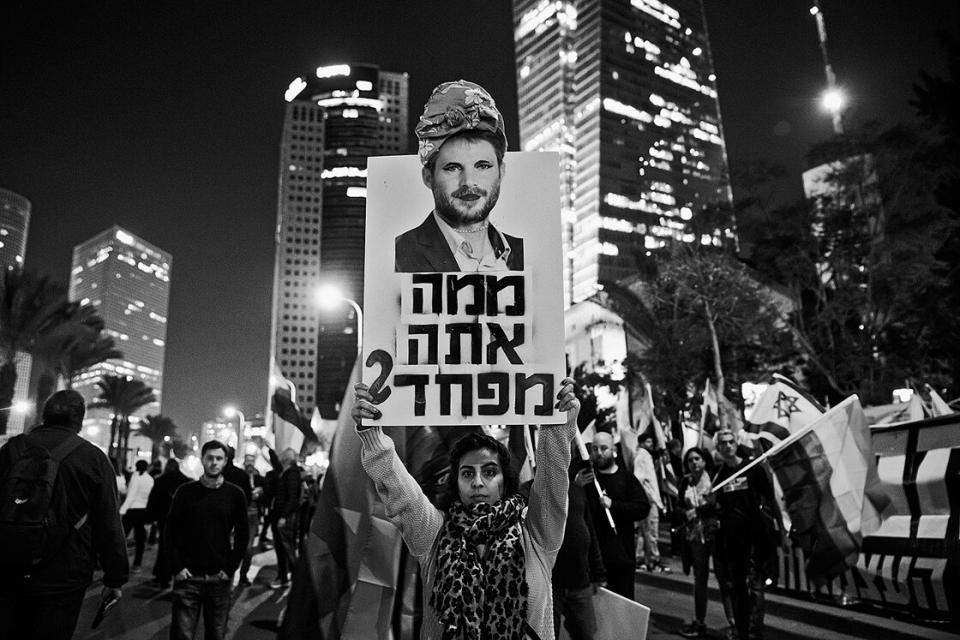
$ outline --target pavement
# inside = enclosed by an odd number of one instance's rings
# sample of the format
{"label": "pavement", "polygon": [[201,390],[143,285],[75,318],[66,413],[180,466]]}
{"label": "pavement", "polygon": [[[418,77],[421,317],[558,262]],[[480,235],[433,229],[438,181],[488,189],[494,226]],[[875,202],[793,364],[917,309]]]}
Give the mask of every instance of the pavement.
{"label": "pavement", "polygon": [[[845,640],[958,640],[958,629],[942,624],[892,617],[888,612],[863,605],[841,606],[772,590],[766,593],[765,640],[803,640],[816,639]],[[150,581],[155,549],[148,548],[142,572],[133,576],[124,590],[124,599],[98,630],[90,628],[99,599],[100,585],[96,582],[88,591],[75,636],[79,640],[96,640],[120,638],[134,640],[165,640],[169,634],[171,591],[152,585]],[[273,549],[254,556],[250,573],[251,587],[235,587],[226,640],[267,640],[275,638],[277,620],[287,601],[288,589],[270,589],[269,585],[276,575],[276,557]],[[652,609],[646,640],[663,640],[679,638],[679,630],[692,616],[693,605],[692,590],[693,577],[682,574],[679,559],[665,557],[673,570],[668,573],[636,572],[636,600]],[[718,640],[724,637],[726,621],[719,603],[719,593],[714,576],[710,576],[707,620],[708,638]],[[669,549],[668,540],[662,540],[661,549]]]}
{"label": "pavement", "polygon": [[[172,590],[158,586],[151,580],[156,551],[156,547],[148,547],[144,557],[143,570],[131,575],[120,602],[104,620],[97,630],[90,628],[100,599],[101,584],[98,579],[87,591],[73,640],[165,640],[169,639]],[[235,576],[226,640],[271,640],[275,638],[278,618],[287,601],[289,588],[273,589],[269,586],[276,576],[276,555],[273,549],[253,556],[248,578],[252,584],[241,588],[237,583],[239,576]],[[202,621],[198,626],[196,638],[204,638]]]}
{"label": "pavement", "polygon": [[[877,608],[867,609],[866,605],[841,606],[771,590],[766,593],[766,638],[779,640],[793,637],[830,638],[841,636],[871,640],[956,640],[960,637],[955,626],[952,630],[948,624],[894,618]],[[689,599],[689,606],[681,610],[651,606],[651,626],[664,630],[671,629],[675,634],[682,625],[692,617],[693,576],[681,573],[679,559],[674,559],[670,573],[637,572],[637,600],[643,603],[647,594],[663,591],[685,594]],[[715,629],[709,637],[722,637],[724,623],[719,604],[719,590],[712,574],[708,585],[709,597],[708,610],[714,610],[714,619],[719,624],[707,624]],[[657,637],[652,628],[649,638]],[[811,630],[804,630],[803,626],[810,626]]]}

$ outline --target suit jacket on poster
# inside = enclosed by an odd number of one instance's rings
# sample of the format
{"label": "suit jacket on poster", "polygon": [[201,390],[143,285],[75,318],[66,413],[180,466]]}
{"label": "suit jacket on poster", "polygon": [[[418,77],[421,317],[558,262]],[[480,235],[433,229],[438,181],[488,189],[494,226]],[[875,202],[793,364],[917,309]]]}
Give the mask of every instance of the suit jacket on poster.
{"label": "suit jacket on poster", "polygon": [[[461,270],[451,249],[431,212],[422,224],[396,237],[395,242],[395,272],[401,273],[418,272],[457,272]],[[510,270],[522,270],[524,265],[523,250],[523,239],[504,234],[509,244],[510,253],[507,259],[507,265]],[[489,238],[498,258],[505,248],[500,235],[491,224],[488,228]]]}

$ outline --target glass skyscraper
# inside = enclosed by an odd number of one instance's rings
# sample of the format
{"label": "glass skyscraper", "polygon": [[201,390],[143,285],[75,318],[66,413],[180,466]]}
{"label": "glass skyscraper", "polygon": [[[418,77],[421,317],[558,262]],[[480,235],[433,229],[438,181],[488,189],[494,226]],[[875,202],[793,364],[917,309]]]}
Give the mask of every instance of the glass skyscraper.
{"label": "glass skyscraper", "polygon": [[696,236],[689,222],[706,207],[731,204],[732,199],[713,68],[702,0],[514,0],[514,19],[521,146],[524,151],[555,151],[560,152],[566,304],[585,300],[604,284],[647,270],[650,258],[673,242],[720,244],[721,235],[733,236],[733,229],[713,229]]}
{"label": "glass skyscraper", "polygon": [[316,406],[324,419],[335,419],[357,353],[358,323],[352,308],[345,304],[340,311],[318,310],[314,294],[320,284],[335,284],[346,296],[362,306],[367,159],[371,156],[407,153],[408,74],[383,71],[373,65],[331,64],[293,80],[286,93],[287,104],[281,145],[280,174],[277,221],[271,358],[286,379],[296,386],[296,401],[309,418]]}
{"label": "glass skyscraper", "polygon": [[[23,268],[31,210],[31,204],[28,199],[12,191],[0,187],[0,269]],[[32,364],[32,358],[27,352],[18,351],[15,357],[15,364],[17,372],[17,379],[12,400],[15,406],[22,402],[29,400],[29,392]],[[10,410],[7,423],[7,433],[12,435],[22,432],[28,420],[35,417],[35,411],[28,414],[22,411]]]}
{"label": "glass skyscraper", "polygon": [[[73,386],[89,401],[98,395],[96,384],[104,375],[124,376],[141,380],[155,391],[156,401],[137,411],[137,416],[161,413],[163,374],[172,258],[169,254],[116,225],[74,247],[69,292],[70,299],[94,305],[105,322],[105,332],[114,338],[117,349],[123,353],[123,359],[109,360],[86,370],[74,378]],[[106,448],[109,437],[109,417],[101,410],[90,410],[85,421],[84,436]]]}
{"label": "glass skyscraper", "polygon": [[23,267],[30,218],[31,204],[28,199],[14,192],[0,188],[0,266],[7,268],[12,266]]}

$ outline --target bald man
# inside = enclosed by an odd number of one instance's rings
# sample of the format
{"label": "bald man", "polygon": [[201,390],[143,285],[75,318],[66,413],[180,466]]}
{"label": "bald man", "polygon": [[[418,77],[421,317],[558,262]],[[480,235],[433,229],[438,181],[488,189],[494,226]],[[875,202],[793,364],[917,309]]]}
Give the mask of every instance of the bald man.
{"label": "bald man", "polygon": [[[586,488],[591,513],[607,574],[608,586],[612,591],[633,600],[636,564],[635,555],[635,524],[646,517],[651,507],[643,487],[630,471],[618,464],[616,448],[611,433],[600,432],[595,435],[591,448],[591,460],[594,470],[582,469],[575,478],[577,484]],[[616,527],[616,532],[610,526],[604,508],[609,508]],[[593,481],[595,476],[602,490],[602,494],[598,495]]]}

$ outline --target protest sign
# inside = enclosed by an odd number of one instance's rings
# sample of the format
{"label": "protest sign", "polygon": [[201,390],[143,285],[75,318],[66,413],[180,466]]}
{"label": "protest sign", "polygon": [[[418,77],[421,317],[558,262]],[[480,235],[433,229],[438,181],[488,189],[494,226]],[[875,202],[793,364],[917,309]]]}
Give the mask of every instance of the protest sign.
{"label": "protest sign", "polygon": [[[499,200],[489,218],[497,238],[505,237],[513,255],[509,270],[456,271],[460,266],[451,258],[433,258],[442,253],[452,255],[432,217],[433,197],[421,180],[421,165],[415,156],[376,157],[368,160],[365,279],[362,376],[384,416],[384,425],[419,425],[538,424],[559,422],[554,405],[565,370],[562,295],[562,268],[558,157],[551,153],[507,153]],[[419,231],[432,224],[439,247],[427,247],[429,238]],[[405,267],[399,265],[417,264],[417,272]],[[410,251],[424,252],[411,258]]]}
{"label": "protest sign", "polygon": [[597,632],[594,636],[595,640],[619,640],[626,638],[646,640],[650,613],[650,608],[631,600],[604,588],[600,588],[594,598],[594,608],[596,612],[597,624]]}

